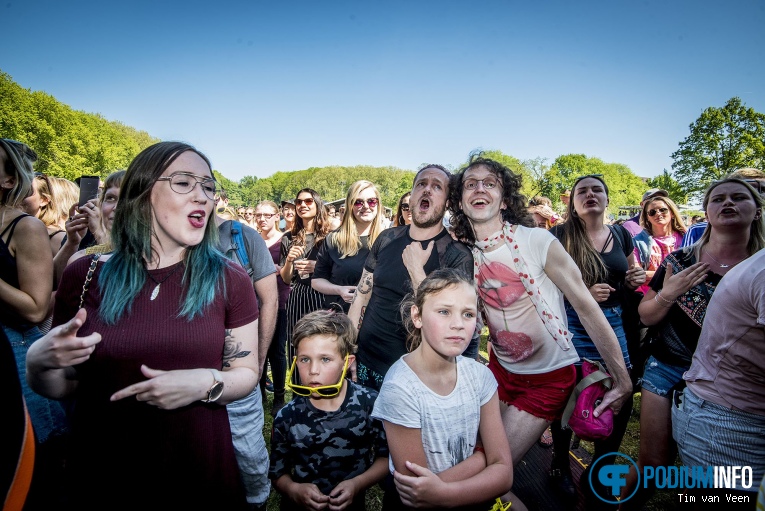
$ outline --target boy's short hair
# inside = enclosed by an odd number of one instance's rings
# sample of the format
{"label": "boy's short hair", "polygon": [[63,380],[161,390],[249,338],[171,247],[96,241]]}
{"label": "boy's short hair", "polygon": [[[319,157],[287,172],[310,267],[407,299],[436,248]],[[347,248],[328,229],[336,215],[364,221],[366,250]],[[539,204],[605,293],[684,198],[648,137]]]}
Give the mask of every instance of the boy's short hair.
{"label": "boy's short hair", "polygon": [[345,313],[323,310],[318,310],[305,315],[294,325],[292,343],[296,350],[300,341],[306,338],[318,335],[335,335],[341,356],[345,357],[350,354],[355,354],[357,350],[356,339],[356,331],[351,321]]}

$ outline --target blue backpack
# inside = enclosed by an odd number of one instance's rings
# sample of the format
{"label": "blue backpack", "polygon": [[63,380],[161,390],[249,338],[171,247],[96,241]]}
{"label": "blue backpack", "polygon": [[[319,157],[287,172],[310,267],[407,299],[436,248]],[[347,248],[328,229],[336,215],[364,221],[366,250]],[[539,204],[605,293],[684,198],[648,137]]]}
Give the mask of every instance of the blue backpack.
{"label": "blue backpack", "polygon": [[232,219],[231,228],[231,237],[233,245],[232,249],[235,253],[240,264],[247,272],[251,278],[254,270],[252,269],[244,240],[242,232],[242,224],[238,221]]}

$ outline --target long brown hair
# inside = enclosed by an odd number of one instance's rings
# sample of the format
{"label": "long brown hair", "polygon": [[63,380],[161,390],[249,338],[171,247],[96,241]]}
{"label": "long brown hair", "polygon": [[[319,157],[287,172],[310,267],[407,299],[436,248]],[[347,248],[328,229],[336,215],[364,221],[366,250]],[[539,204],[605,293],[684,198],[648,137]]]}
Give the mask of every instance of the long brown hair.
{"label": "long brown hair", "polygon": [[305,229],[302,218],[297,213],[297,199],[301,193],[307,193],[311,194],[317,211],[314,220],[314,231],[315,239],[314,244],[317,248],[331,230],[331,224],[324,203],[317,191],[310,188],[304,188],[297,192],[295,198],[295,205],[296,209],[295,220],[291,230],[293,244],[305,245]]}
{"label": "long brown hair", "polygon": [[595,248],[588,237],[585,223],[578,215],[575,209],[573,197],[575,196],[578,183],[587,178],[592,178],[601,182],[608,198],[609,192],[606,182],[600,176],[589,175],[578,177],[571,189],[571,199],[567,207],[567,220],[562,226],[564,237],[563,246],[574,261],[581,272],[583,281],[588,288],[607,279],[608,271],[599,252]]}

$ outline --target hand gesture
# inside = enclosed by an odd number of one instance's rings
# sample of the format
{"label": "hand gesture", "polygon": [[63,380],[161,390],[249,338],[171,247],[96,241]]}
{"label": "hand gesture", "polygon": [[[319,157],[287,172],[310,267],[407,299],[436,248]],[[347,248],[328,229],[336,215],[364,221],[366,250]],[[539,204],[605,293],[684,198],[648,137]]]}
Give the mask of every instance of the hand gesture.
{"label": "hand gesture", "polygon": [[616,290],[607,284],[595,284],[589,288],[590,294],[592,295],[596,302],[600,303],[606,301],[609,297],[611,292]]}
{"label": "hand gesture", "polygon": [[339,295],[346,303],[351,303],[355,295],[357,287],[351,286],[340,286],[340,290]]}
{"label": "hand gesture", "polygon": [[74,246],[79,246],[79,244],[87,232],[88,228],[88,215],[79,213],[76,213],[77,207],[78,206],[74,205],[69,209],[69,219],[65,223],[65,228],[67,235],[67,243]]}
{"label": "hand gesture", "polygon": [[305,509],[319,511],[327,508],[329,505],[330,498],[322,493],[315,484],[309,483],[298,483],[290,493],[289,497],[295,502]]}
{"label": "hand gesture", "polygon": [[355,484],[352,480],[345,480],[338,484],[329,494],[329,504],[328,509],[331,511],[340,511],[352,504],[358,490]]}
{"label": "hand gesture", "polygon": [[632,399],[632,381],[628,380],[621,382],[605,393],[601,403],[593,412],[595,417],[599,417],[601,413],[610,407],[613,411],[615,415],[618,414],[627,399]]}
{"label": "hand gesture", "polygon": [[141,365],[141,372],[147,379],[129,386],[113,394],[109,400],[115,401],[135,395],[137,401],[142,401],[159,408],[169,410],[178,408],[200,400],[212,383],[211,374],[208,369],[198,369],[165,371],[152,369],[145,365]]}
{"label": "hand gesture", "polygon": [[87,318],[87,313],[85,309],[80,309],[70,321],[51,330],[43,337],[30,346],[27,355],[28,363],[34,364],[47,369],[60,369],[80,364],[88,360],[97,345],[101,340],[101,335],[95,332],[87,336],[77,338],[76,334]]}
{"label": "hand gesture", "polygon": [[640,286],[644,284],[646,280],[646,272],[639,263],[635,263],[632,268],[627,271],[625,278],[625,282],[629,288],[635,289]]}
{"label": "hand gesture", "polygon": [[315,260],[302,259],[298,259],[293,262],[295,268],[301,276],[306,275],[313,273],[315,268],[316,262]]}
{"label": "hand gesture", "polygon": [[304,251],[305,247],[301,245],[292,245],[290,248],[286,257],[286,261],[292,263],[297,259],[304,256]]}
{"label": "hand gesture", "polygon": [[661,292],[663,298],[669,301],[673,301],[686,292],[706,279],[709,266],[709,264],[704,262],[698,262],[676,274],[673,274],[673,268],[671,264],[666,264],[666,271]]}
{"label": "hand gesture", "polygon": [[421,281],[424,277],[424,267],[431,255],[435,242],[429,242],[426,248],[423,249],[421,241],[412,241],[404,250],[402,254],[402,261],[408,272],[413,283]]}
{"label": "hand gesture", "polygon": [[[101,234],[102,229],[101,226],[101,214],[100,210],[96,204],[96,199],[91,199],[78,209],[80,213],[86,215],[88,222],[88,228],[94,235]],[[102,240],[97,236],[97,241],[102,242]]]}
{"label": "hand gesture", "polygon": [[439,495],[444,495],[445,484],[438,476],[428,469],[411,462],[407,461],[406,468],[416,476],[408,476],[395,471],[394,474],[394,481],[402,502],[406,505],[412,507],[432,507],[442,504],[436,500]]}

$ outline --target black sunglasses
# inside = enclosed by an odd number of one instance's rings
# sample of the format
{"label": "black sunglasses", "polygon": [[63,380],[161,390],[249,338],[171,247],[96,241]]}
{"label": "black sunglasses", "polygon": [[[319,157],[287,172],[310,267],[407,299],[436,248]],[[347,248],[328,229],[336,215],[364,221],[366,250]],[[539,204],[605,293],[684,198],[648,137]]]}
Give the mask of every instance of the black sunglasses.
{"label": "black sunglasses", "polygon": [[648,211],[648,215],[649,217],[653,217],[658,213],[665,215],[669,210],[669,208],[663,207],[661,208],[652,209]]}

